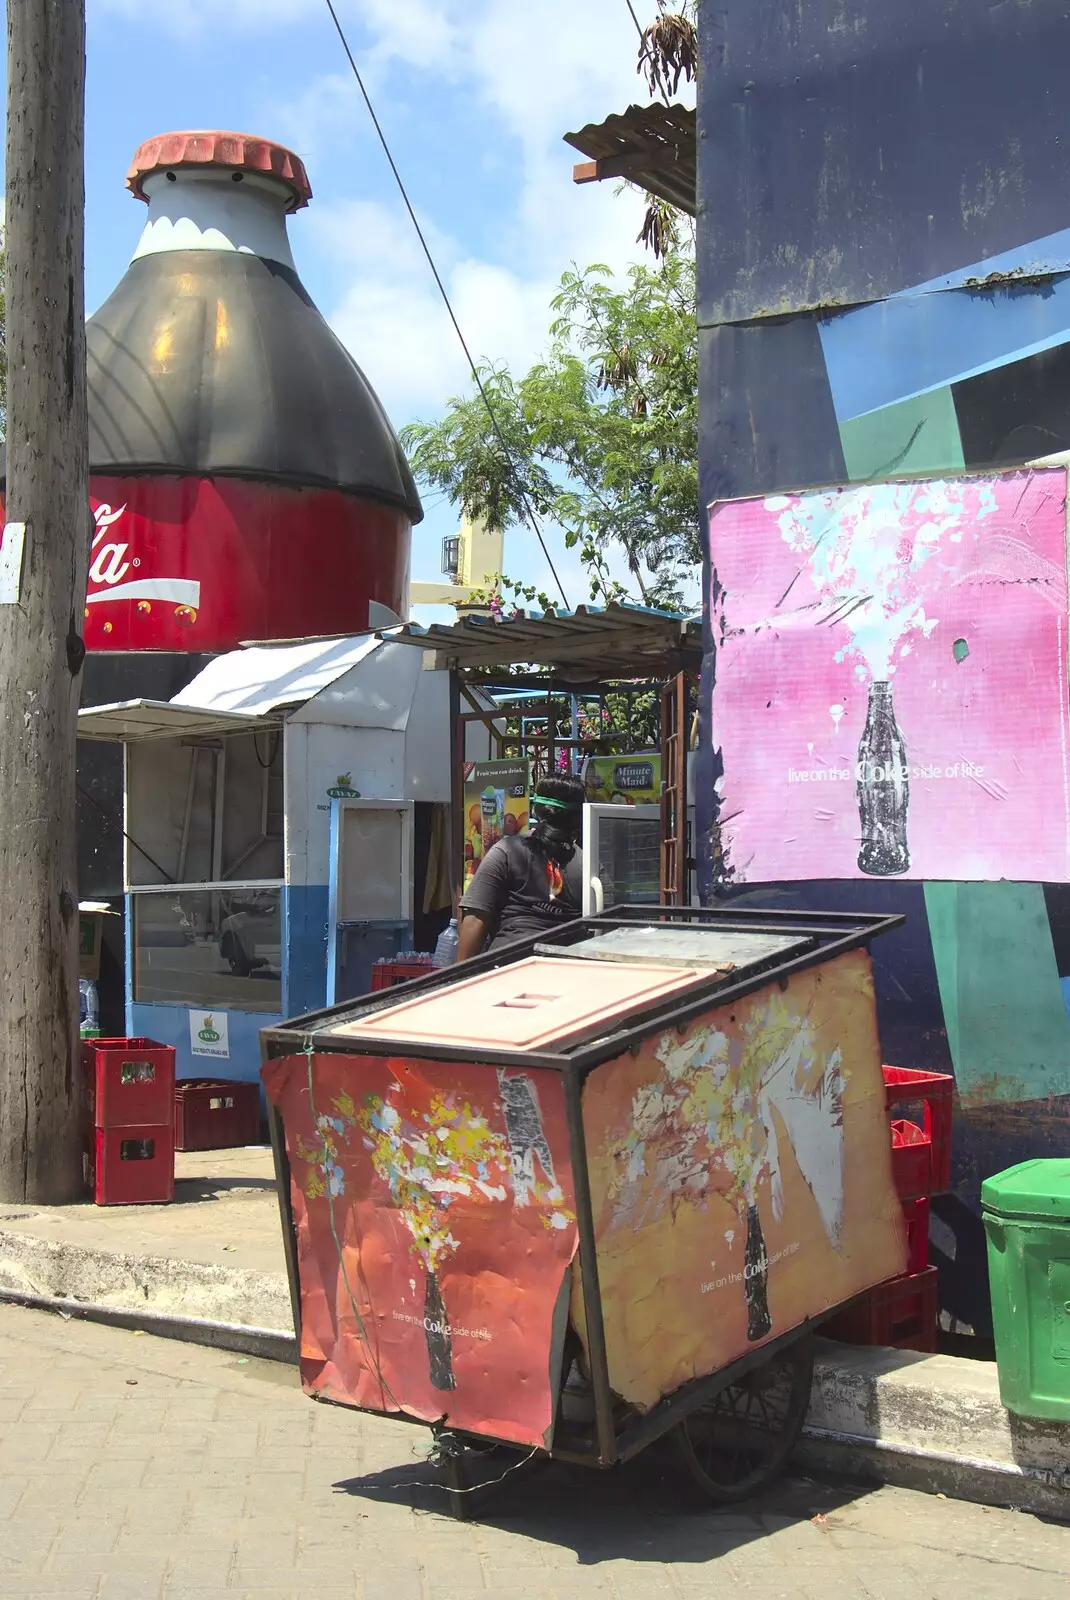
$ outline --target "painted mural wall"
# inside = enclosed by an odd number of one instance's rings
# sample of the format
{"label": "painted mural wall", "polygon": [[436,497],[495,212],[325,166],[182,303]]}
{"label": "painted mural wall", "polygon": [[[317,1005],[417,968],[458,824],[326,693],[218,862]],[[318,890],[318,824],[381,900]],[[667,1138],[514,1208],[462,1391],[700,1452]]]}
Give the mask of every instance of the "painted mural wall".
{"label": "painted mural wall", "polygon": [[[946,1313],[981,1332],[990,1326],[978,1191],[983,1177],[1028,1156],[1064,1153],[1070,1127],[1070,914],[1060,762],[1067,713],[1064,552],[1056,522],[1063,477],[1002,472],[1070,451],[1070,211],[1064,179],[1070,108],[1062,83],[1070,17],[1059,0],[897,0],[822,0],[797,8],[769,0],[723,0],[700,6],[699,286],[702,496],[711,513],[705,729],[697,787],[702,892],[759,904],[904,911],[908,926],[873,950],[885,1059],[956,1075],[955,1197],[937,1204],[932,1233]],[[812,558],[820,499],[803,491],[855,483],[871,498],[900,497],[904,542],[892,571],[873,571],[874,547],[851,574],[850,496],[835,496],[834,532]],[[946,545],[917,568],[918,501],[930,476],[968,500],[988,485],[998,509],[966,515],[955,558],[973,551],[994,569],[954,583]],[[808,774],[865,760],[866,725],[901,787],[878,845],[869,848],[858,778],[813,780]],[[886,680],[858,639],[906,584],[926,613]],[[799,570],[807,600],[826,607],[828,641],[806,623],[777,645],[748,632]],[[743,691],[740,670],[777,679],[770,707]],[[749,713],[775,754],[759,758],[741,732]],[[838,597],[876,593],[850,616],[833,612]],[[1014,480],[1027,491],[1021,508],[1000,498]],[[1026,555],[1026,571],[1010,572],[1008,540]],[[778,793],[783,824],[771,815],[771,788]]]}

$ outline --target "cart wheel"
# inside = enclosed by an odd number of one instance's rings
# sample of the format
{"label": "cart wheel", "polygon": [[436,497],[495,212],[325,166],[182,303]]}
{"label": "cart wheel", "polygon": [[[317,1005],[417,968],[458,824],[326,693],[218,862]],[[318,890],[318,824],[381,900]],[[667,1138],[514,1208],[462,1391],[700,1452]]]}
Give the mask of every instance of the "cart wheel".
{"label": "cart wheel", "polygon": [[801,1431],[810,1399],[814,1360],[813,1341],[808,1334],[721,1391],[707,1404],[688,1415],[676,1428],[675,1436],[684,1461],[697,1485],[709,1499],[723,1503],[741,1501],[778,1476]]}

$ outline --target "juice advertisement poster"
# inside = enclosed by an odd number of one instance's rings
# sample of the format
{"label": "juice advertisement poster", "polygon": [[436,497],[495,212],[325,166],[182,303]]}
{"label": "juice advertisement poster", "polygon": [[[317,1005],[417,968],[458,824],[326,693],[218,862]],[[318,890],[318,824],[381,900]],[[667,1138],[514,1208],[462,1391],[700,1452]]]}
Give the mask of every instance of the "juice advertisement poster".
{"label": "juice advertisement poster", "polygon": [[526,760],[466,763],[464,781],[464,888],[467,889],[481,861],[496,842],[506,835],[521,834],[527,830],[531,780],[530,763]]}
{"label": "juice advertisement poster", "polygon": [[589,757],[584,765],[583,778],[588,802],[592,804],[620,804],[637,805],[658,803],[661,791],[661,752],[639,752],[630,755]]}

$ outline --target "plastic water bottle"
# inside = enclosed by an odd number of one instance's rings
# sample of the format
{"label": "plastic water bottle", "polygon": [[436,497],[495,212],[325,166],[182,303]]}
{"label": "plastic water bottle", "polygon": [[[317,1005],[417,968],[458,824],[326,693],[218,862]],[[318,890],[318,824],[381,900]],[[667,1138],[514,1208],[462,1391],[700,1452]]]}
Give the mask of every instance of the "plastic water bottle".
{"label": "plastic water bottle", "polygon": [[439,935],[433,957],[432,964],[434,968],[441,968],[455,963],[457,959],[459,943],[459,932],[456,918],[451,920],[447,928]]}
{"label": "plastic water bottle", "polygon": [[80,1035],[83,1039],[100,1037],[99,1013],[99,1001],[96,983],[91,980],[79,979],[80,1003]]}

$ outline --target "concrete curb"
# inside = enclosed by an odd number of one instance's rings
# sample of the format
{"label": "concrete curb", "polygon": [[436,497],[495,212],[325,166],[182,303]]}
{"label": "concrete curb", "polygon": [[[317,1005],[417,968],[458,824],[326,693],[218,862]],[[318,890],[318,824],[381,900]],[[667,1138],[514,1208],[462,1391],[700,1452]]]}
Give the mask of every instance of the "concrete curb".
{"label": "concrete curb", "polygon": [[792,1464],[819,1474],[894,1486],[990,1506],[1021,1511],[1070,1523],[1070,1492],[1065,1488],[1053,1487],[1018,1469],[1004,1468],[924,1451],[911,1452],[907,1446],[840,1435],[824,1435],[808,1428],[792,1456]]}
{"label": "concrete curb", "polygon": [[297,1342],[293,1334],[255,1327],[94,1304],[77,1300],[38,1295],[0,1288],[0,1304],[10,1304],[56,1314],[64,1318],[83,1320],[294,1365],[298,1362]]}
{"label": "concrete curb", "polygon": [[991,1364],[891,1349],[852,1347],[820,1339],[810,1409],[803,1438],[794,1457],[799,1464],[961,1498],[1070,1520],[1070,1425],[1032,1421],[1009,1414],[1000,1402],[997,1371]]}
{"label": "concrete curb", "polygon": [[290,1334],[293,1324],[287,1281],[281,1274],[267,1274],[160,1256],[112,1252],[0,1228],[0,1288],[24,1294],[182,1318],[191,1318],[224,1325],[246,1325]]}

